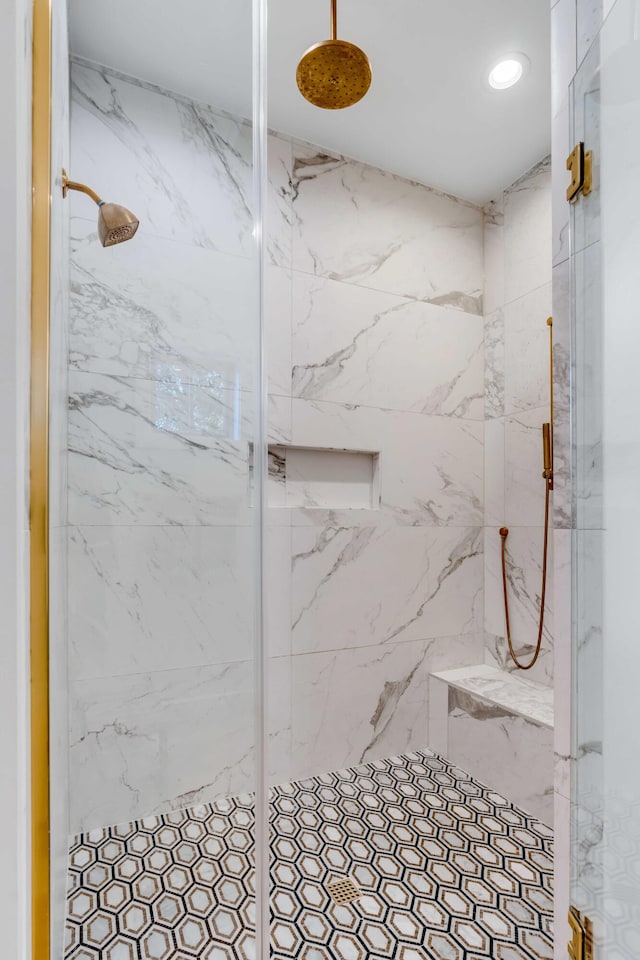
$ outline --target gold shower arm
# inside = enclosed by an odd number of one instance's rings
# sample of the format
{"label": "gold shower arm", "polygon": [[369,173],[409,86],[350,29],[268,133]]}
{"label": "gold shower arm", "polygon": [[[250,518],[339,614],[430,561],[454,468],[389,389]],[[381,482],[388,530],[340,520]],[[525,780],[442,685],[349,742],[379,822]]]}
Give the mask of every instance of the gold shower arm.
{"label": "gold shower arm", "polygon": [[331,39],[336,41],[337,37],[337,0],[331,0]]}
{"label": "gold shower arm", "polygon": [[87,195],[99,206],[104,202],[101,197],[87,185],[69,180],[65,171],[63,171],[62,180],[63,197],[66,198],[68,190],[72,190],[81,192]]}

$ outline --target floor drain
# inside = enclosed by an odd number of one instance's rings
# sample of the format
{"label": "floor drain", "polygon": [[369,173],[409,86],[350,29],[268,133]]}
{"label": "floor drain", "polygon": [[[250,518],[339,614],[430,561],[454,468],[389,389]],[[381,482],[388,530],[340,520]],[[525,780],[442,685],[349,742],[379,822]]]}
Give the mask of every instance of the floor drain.
{"label": "floor drain", "polygon": [[327,889],[332,899],[339,904],[345,904],[353,902],[361,898],[362,892],[354,881],[350,877],[346,877],[332,882],[327,885]]}

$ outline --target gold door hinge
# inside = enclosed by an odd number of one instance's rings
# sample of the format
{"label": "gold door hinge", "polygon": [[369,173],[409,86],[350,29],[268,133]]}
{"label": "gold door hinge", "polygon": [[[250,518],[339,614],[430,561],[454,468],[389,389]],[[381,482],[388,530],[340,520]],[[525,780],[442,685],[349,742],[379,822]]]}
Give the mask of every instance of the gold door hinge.
{"label": "gold door hinge", "polygon": [[569,912],[568,919],[572,934],[572,939],[568,945],[568,953],[571,960],[593,960],[594,956],[593,949],[593,926],[591,920],[572,906]]}
{"label": "gold door hinge", "polygon": [[566,167],[571,173],[571,182],[566,192],[567,200],[571,203],[575,203],[580,195],[587,196],[592,192],[593,151],[585,151],[583,142],[579,142],[568,157],[566,163]]}

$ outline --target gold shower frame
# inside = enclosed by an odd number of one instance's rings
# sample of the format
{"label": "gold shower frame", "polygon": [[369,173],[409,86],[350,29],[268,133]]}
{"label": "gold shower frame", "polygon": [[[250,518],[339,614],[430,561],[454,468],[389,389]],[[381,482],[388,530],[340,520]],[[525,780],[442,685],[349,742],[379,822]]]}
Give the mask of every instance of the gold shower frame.
{"label": "gold shower frame", "polygon": [[50,801],[49,728],[49,362],[50,292],[51,158],[52,20],[52,0],[33,0],[32,97],[32,167],[30,421],[29,453],[30,471],[30,502],[29,517],[30,539],[29,595],[30,611],[30,784],[31,806],[31,914],[32,960],[50,960]]}

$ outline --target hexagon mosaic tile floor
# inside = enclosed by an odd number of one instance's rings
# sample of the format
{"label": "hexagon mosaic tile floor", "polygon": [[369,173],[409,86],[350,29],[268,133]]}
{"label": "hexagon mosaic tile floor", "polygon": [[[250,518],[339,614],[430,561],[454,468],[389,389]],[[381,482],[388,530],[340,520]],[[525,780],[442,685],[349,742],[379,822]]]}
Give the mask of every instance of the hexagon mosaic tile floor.
{"label": "hexagon mosaic tile floor", "polygon": [[[363,960],[369,958],[412,960],[548,960],[552,957],[552,831],[441,758],[425,750],[274,788],[271,794],[271,939],[273,960]],[[253,798],[245,796],[92,832],[78,838],[70,853],[66,960],[251,960],[255,957],[252,852]],[[361,895],[351,903],[339,904],[328,895],[329,884],[349,877]]]}

